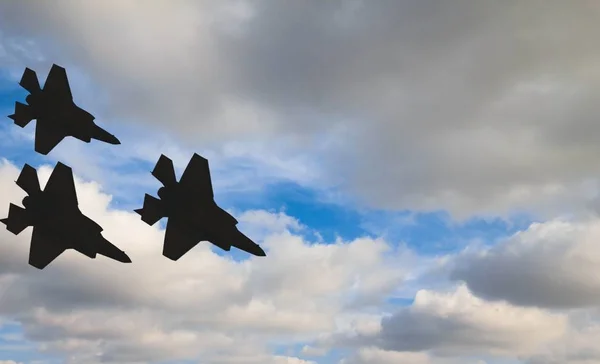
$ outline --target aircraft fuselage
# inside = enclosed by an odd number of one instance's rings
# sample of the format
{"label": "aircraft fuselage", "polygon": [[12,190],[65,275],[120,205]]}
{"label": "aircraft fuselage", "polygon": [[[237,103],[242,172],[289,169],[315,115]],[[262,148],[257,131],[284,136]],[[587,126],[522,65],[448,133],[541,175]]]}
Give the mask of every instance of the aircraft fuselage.
{"label": "aircraft fuselage", "polygon": [[59,99],[46,95],[43,93],[29,95],[26,99],[27,103],[32,107],[34,117],[38,123],[42,122],[50,124],[55,129],[57,133],[67,136],[71,136],[85,142],[90,142],[92,138],[112,144],[120,144],[117,138],[95,124],[93,115],[79,107],[73,102]]}
{"label": "aircraft fuselage", "polygon": [[65,247],[74,249],[91,258],[94,258],[96,254],[93,242],[90,241],[90,237],[101,236],[102,228],[96,223],[83,214],[77,206],[66,206],[48,196],[44,192],[40,192],[34,195],[27,196],[23,199],[22,203],[31,218],[32,225],[42,227],[47,231],[51,231],[56,238],[57,243],[59,240]]}
{"label": "aircraft fuselage", "polygon": [[[187,193],[177,186],[176,188],[168,188],[163,187],[158,191],[158,195],[163,203],[168,216],[176,216],[184,218],[189,223],[197,226],[201,224],[203,229],[212,230],[217,226],[222,227],[231,228],[238,224],[236,219],[217,205],[213,199],[200,203],[189,198]],[[204,223],[205,221],[211,223]]]}
{"label": "aircraft fuselage", "polygon": [[196,231],[199,237],[204,237],[208,236],[208,239],[198,238],[198,241],[203,240],[207,240],[225,250],[230,250],[231,245],[236,246],[235,242],[239,240],[237,236],[238,230],[236,226],[238,222],[236,219],[216,204],[214,200],[207,200],[204,204],[189,198],[187,193],[181,189],[179,185],[175,188],[172,187],[168,189],[164,187],[158,190],[158,194],[162,202],[168,217],[174,216],[180,221],[184,221],[190,227],[190,231]]}

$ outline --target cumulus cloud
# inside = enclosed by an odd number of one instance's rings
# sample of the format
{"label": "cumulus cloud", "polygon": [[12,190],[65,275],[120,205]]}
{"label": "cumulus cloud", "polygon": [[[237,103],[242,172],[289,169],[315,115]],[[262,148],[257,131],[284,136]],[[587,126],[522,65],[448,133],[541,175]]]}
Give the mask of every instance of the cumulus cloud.
{"label": "cumulus cloud", "polygon": [[477,359],[471,360],[463,358],[459,359],[445,358],[434,357],[426,353],[388,351],[372,347],[368,347],[366,348],[361,348],[355,356],[351,358],[341,360],[339,364],[368,364],[372,363],[387,364],[395,364],[399,363],[406,364],[457,364],[461,363],[466,364],[487,364],[482,360]]}
{"label": "cumulus cloud", "polygon": [[53,61],[85,71],[103,103],[103,112],[109,119],[130,120],[168,128],[195,142],[236,139],[265,143],[283,139],[288,149],[324,163],[321,180],[341,184],[370,204],[391,208],[448,209],[460,218],[476,213],[504,214],[523,209],[549,214],[580,209],[581,203],[597,195],[598,149],[597,105],[598,77],[595,65],[600,57],[596,44],[598,6],[594,1],[568,2],[560,1],[496,2],[471,0],[448,3],[439,1],[334,1],[329,3],[262,1],[178,1],[155,5],[141,1],[84,3],[69,0],[53,2],[3,2],[0,12],[4,44],[13,44],[15,39],[28,39],[37,52],[9,50],[10,59],[48,68]]}
{"label": "cumulus cloud", "polygon": [[600,249],[597,243],[600,232],[600,222],[597,218],[584,221],[551,221],[533,224],[526,230],[518,233],[494,246],[484,249],[478,248],[468,249],[451,262],[451,278],[464,281],[474,293],[484,298],[496,300],[509,300],[512,304],[556,308],[571,308],[592,307],[600,305]]}
{"label": "cumulus cloud", "polygon": [[[357,302],[380,300],[404,280],[403,267],[395,265],[404,253],[394,250],[382,240],[361,239],[329,245],[311,244],[290,232],[299,226],[296,220],[284,214],[272,214],[262,211],[249,211],[239,215],[246,225],[257,227],[263,236],[259,241],[267,250],[269,259],[236,261],[213,252],[208,243],[201,243],[175,264],[161,255],[163,230],[143,224],[135,213],[110,208],[110,198],[97,183],[77,178],[76,185],[81,210],[104,227],[104,236],[129,254],[134,263],[125,265],[102,257],[92,260],[74,251],[67,251],[42,272],[27,266],[29,230],[16,237],[5,230],[0,230],[0,282],[4,293],[1,298],[0,314],[14,319],[23,326],[26,337],[40,344],[42,350],[58,353],[73,363],[102,361],[115,363],[193,358],[201,354],[212,363],[266,363],[293,362],[300,359],[273,356],[268,349],[268,343],[274,340],[283,344],[312,339],[321,334],[335,329],[337,316],[361,309]],[[0,168],[0,204],[17,203],[24,193],[13,183],[20,170],[5,160]],[[44,185],[52,171],[49,166],[39,168],[40,182]]]}
{"label": "cumulus cloud", "polygon": [[600,361],[600,351],[596,344],[599,338],[600,330],[599,318],[597,312],[591,312],[586,310],[582,310],[571,315],[571,326],[564,338],[548,343],[545,349],[523,361],[527,364],[540,364],[544,363],[555,364],[561,363],[590,364],[596,363]]}
{"label": "cumulus cloud", "polygon": [[[380,330],[368,334],[358,332],[352,335],[338,336],[339,340],[355,345],[371,344],[383,349],[396,352],[417,352],[430,351],[443,356],[478,355],[490,354],[511,357],[536,353],[540,346],[563,337],[569,325],[567,316],[548,312],[534,308],[525,308],[503,303],[487,302],[472,295],[465,286],[460,286],[453,292],[445,293],[423,290],[418,292],[412,305],[401,309],[392,315],[385,317],[381,320]],[[426,358],[413,354],[413,358]]]}

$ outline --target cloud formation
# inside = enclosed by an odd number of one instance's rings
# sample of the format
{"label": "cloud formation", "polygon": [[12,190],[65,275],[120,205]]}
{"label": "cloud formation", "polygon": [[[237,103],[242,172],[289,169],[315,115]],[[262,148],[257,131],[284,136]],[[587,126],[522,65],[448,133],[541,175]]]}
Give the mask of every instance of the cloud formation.
{"label": "cloud formation", "polygon": [[[403,269],[395,264],[403,255],[381,240],[361,239],[329,245],[311,244],[289,231],[300,228],[296,220],[282,213],[274,214],[263,211],[247,211],[238,216],[242,224],[256,228],[249,230],[258,234],[269,255],[269,259],[236,261],[213,252],[208,243],[201,243],[175,264],[161,255],[163,231],[143,224],[135,213],[110,208],[110,195],[105,194],[97,183],[77,179],[76,184],[81,210],[104,227],[103,235],[128,253],[134,263],[126,266],[98,256],[94,261],[73,251],[67,251],[42,272],[26,265],[30,230],[16,237],[4,230],[0,231],[0,279],[4,293],[1,298],[0,314],[14,318],[22,325],[28,338],[42,344],[42,350],[61,353],[73,363],[104,361],[115,363],[193,358],[201,354],[213,363],[234,363],[236,357],[255,357],[250,362],[272,363],[287,362],[285,357],[275,357],[267,351],[271,340],[292,345],[295,341],[309,340],[334,329],[338,315],[347,314],[383,298],[404,280]],[[18,201],[24,194],[14,183],[19,169],[5,160],[0,168],[1,205]],[[39,173],[42,186],[50,175],[51,167],[42,166]]]}
{"label": "cloud formation", "polygon": [[[534,1],[501,3],[471,0],[448,3],[437,1],[333,1],[326,4],[267,1],[180,1],[152,5],[144,1],[82,3],[73,1],[44,2],[8,2],[1,5],[3,40],[9,50],[4,64],[39,64],[41,72],[54,61],[85,71],[95,95],[89,97],[109,120],[132,120],[172,130],[189,140],[283,140],[288,149],[325,163],[320,179],[331,184],[340,184],[373,206],[432,210],[447,209],[460,218],[476,213],[505,214],[521,209],[549,215],[579,208],[597,193],[598,126],[594,121],[597,114],[598,74],[595,66],[600,56],[596,46],[598,6],[594,2]],[[29,39],[35,51],[17,51],[14,39]]]}
{"label": "cloud formation", "polygon": [[471,290],[477,294],[488,299],[509,301],[513,304],[553,308],[574,308],[597,307],[600,303],[600,249],[597,243],[600,232],[600,221],[596,218],[585,221],[551,221],[533,224],[527,229],[487,249],[469,249],[456,258],[451,267],[451,278],[465,281]]}
{"label": "cloud formation", "polygon": [[406,356],[406,360],[429,362],[431,354],[437,357],[456,358],[481,357],[488,355],[511,358],[526,357],[540,353],[540,348],[550,343],[564,340],[570,326],[568,315],[548,312],[540,309],[520,307],[505,303],[488,302],[473,295],[465,286],[461,285],[449,293],[424,290],[418,292],[412,305],[398,310],[391,315],[382,317],[379,326],[364,327],[332,335],[322,342],[331,345],[346,345],[363,348],[355,359],[359,362],[367,357],[379,356],[392,358]]}
{"label": "cloud formation", "polygon": [[[328,362],[330,353],[349,348],[340,364],[387,363],[430,364],[486,363],[587,364],[600,362],[599,340],[598,223],[598,192],[598,74],[597,20],[600,9],[596,2],[437,0],[312,2],[181,0],[158,4],[140,0],[89,2],[0,2],[0,77],[16,84],[24,65],[34,68],[42,78],[54,62],[66,66],[77,101],[123,140],[123,146],[111,148],[65,140],[45,162],[61,160],[75,168],[81,210],[104,226],[104,235],[131,255],[133,265],[124,265],[99,257],[93,261],[72,251],[64,254],[42,273],[26,265],[30,231],[16,237],[0,229],[0,317],[13,320],[44,353],[55,353],[67,363],[127,363],[195,359],[201,355],[205,363],[310,364]],[[194,150],[209,158],[217,195],[243,190],[255,193],[274,182],[288,181],[323,190],[336,185],[347,199],[387,209],[448,210],[456,218],[534,211],[544,221],[488,247],[472,245],[460,254],[424,258],[381,238],[360,238],[328,244],[308,240],[310,228],[286,213],[260,210],[236,211],[242,229],[268,250],[268,260],[236,260],[217,254],[204,242],[175,264],[161,256],[162,229],[145,225],[120,201],[133,188],[156,192],[148,172],[162,151],[174,160],[180,174]],[[0,162],[0,205],[20,201],[24,194],[13,184],[21,166]],[[31,136],[31,131],[12,129],[9,148]],[[413,303],[390,304],[393,299],[417,288]],[[12,95],[13,89],[0,81],[0,92]],[[51,171],[47,165],[39,170],[44,181]]]}

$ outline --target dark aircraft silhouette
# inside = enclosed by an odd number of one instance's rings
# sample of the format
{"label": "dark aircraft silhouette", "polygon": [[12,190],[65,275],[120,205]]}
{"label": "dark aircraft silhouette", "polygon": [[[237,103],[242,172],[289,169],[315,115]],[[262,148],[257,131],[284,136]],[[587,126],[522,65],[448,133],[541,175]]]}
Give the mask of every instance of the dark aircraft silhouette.
{"label": "dark aircraft silhouette", "polygon": [[15,183],[28,194],[22,201],[25,209],[10,203],[9,217],[0,220],[6,226],[7,230],[17,235],[29,226],[33,226],[29,258],[29,264],[39,269],[43,269],[67,249],[74,249],[93,259],[99,254],[124,263],[131,263],[130,258],[123,252],[103,237],[101,233],[103,229],[79,210],[75,187],[71,168],[58,161],[46,185],[45,190],[41,190],[36,170],[26,163]]}
{"label": "dark aircraft silhouette", "polygon": [[217,205],[214,198],[208,161],[195,153],[186,168],[179,182],[177,182],[172,160],[162,154],[151,174],[164,185],[158,191],[158,199],[146,193],[143,208],[135,210],[148,225],[153,225],[164,217],[168,217],[163,249],[163,255],[172,260],[176,261],[201,241],[208,241],[226,251],[230,250],[232,246],[257,256],[267,256],[262,248],[238,230],[236,226],[238,222],[235,218]]}
{"label": "dark aircraft silhouette", "polygon": [[53,65],[50,71],[43,88],[40,88],[36,72],[26,67],[19,84],[31,94],[26,97],[27,105],[19,102],[15,102],[15,113],[9,116],[15,124],[23,128],[32,120],[36,118],[35,143],[35,151],[45,156],[68,135],[88,143],[92,138],[112,144],[120,144],[119,140],[113,135],[98,126],[94,122],[95,117],[75,104],[71,92],[65,69],[57,65]]}

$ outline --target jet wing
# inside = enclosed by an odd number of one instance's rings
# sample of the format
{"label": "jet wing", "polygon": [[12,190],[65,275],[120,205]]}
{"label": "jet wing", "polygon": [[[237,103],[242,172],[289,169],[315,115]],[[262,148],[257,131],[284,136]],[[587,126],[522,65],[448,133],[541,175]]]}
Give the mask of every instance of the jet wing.
{"label": "jet wing", "polygon": [[35,151],[43,155],[46,155],[60,143],[66,136],[62,133],[58,132],[52,125],[48,123],[48,120],[38,118],[36,123],[35,140]]}
{"label": "jet wing", "polygon": [[29,257],[29,264],[38,269],[43,269],[50,263],[66,250],[65,246],[60,244],[48,231],[40,227],[34,227],[32,235]]}
{"label": "jet wing", "polygon": [[179,182],[180,185],[192,201],[208,201],[214,199],[213,189],[211,179],[208,160],[195,153],[194,153],[183,174]]}
{"label": "jet wing", "polygon": [[184,222],[181,218],[175,217],[169,217],[167,224],[163,248],[163,255],[168,258],[175,261],[179,259],[202,240],[207,240],[200,231],[192,228]]}
{"label": "jet wing", "polygon": [[45,82],[43,90],[45,92],[47,92],[53,96],[58,98],[71,100],[73,99],[67,76],[66,71],[64,68],[54,64],[51,69]]}
{"label": "jet wing", "polygon": [[78,207],[78,201],[73,176],[72,169],[59,161],[55,167],[43,191],[47,193],[57,200],[61,205]]}

